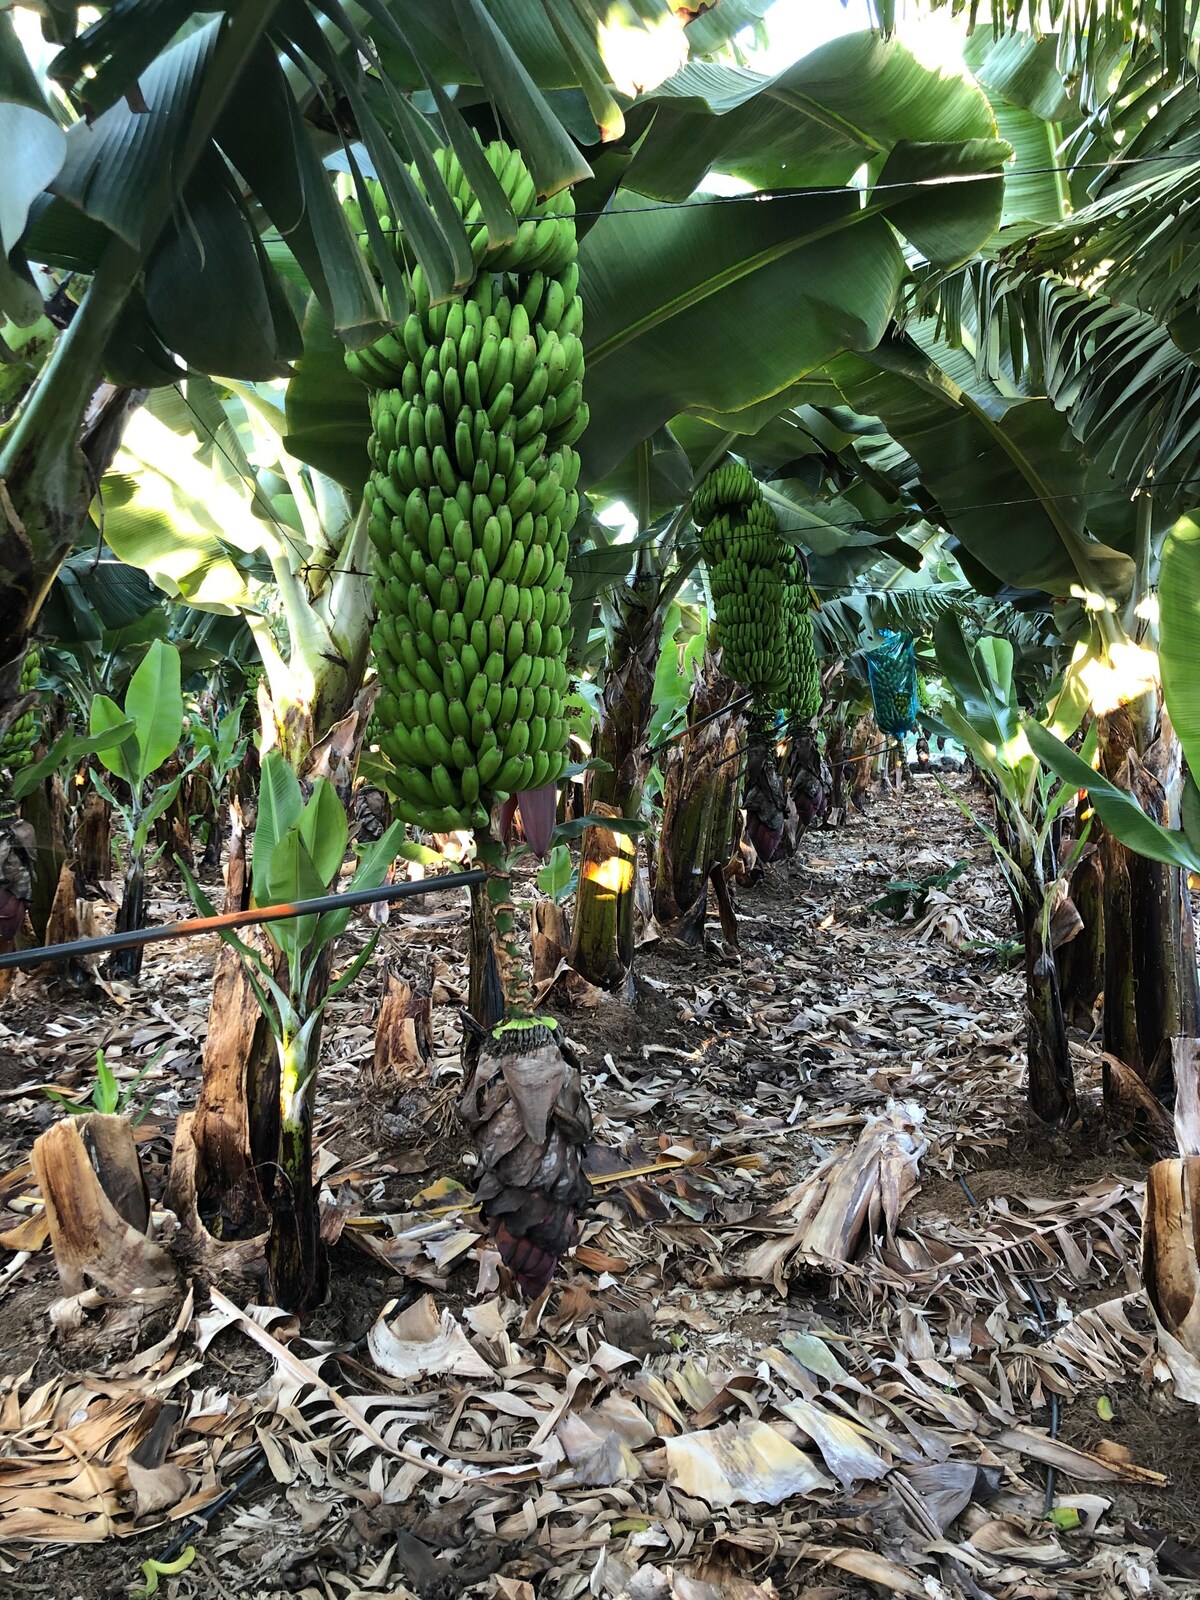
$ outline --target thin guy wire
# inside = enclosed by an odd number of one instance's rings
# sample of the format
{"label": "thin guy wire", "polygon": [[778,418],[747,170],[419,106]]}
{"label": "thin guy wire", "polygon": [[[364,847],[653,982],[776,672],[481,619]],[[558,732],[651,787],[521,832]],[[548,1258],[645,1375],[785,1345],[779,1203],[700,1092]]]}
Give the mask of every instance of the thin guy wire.
{"label": "thin guy wire", "polygon": [[[1064,501],[1109,499],[1121,493],[1120,487],[1115,485],[1111,488],[1062,492],[975,503],[956,507],[950,512],[939,502],[940,508],[949,519],[971,512]],[[1177,488],[1200,487],[1200,477],[1189,476],[1184,478],[1151,480],[1129,494],[1131,503],[1137,493],[1152,492],[1160,488]],[[846,525],[856,531],[868,530],[871,525],[862,521]],[[923,513],[917,513],[926,521],[931,520]],[[787,529],[780,532],[786,536]]]}
{"label": "thin guy wire", "polygon": [[[974,503],[958,507],[951,512],[945,512],[948,521],[967,513],[1074,500],[1110,499],[1121,491],[1117,488],[1038,495]],[[1159,488],[1200,487],[1200,477],[1188,477],[1177,479],[1161,479],[1152,481],[1143,487],[1151,492]],[[369,577],[373,574],[355,569],[332,567],[322,571],[360,577]],[[846,524],[847,531],[870,531],[870,524],[863,522]],[[812,584],[812,588],[827,592],[845,593],[844,585],[833,588],[827,585]],[[780,534],[789,543],[789,530],[781,529]],[[945,531],[953,533],[952,527]]]}
{"label": "thin guy wire", "polygon": [[[654,202],[640,206],[611,206],[590,210],[578,210],[562,216],[563,221],[686,210],[751,203],[762,204],[789,199],[826,197],[836,194],[859,194],[867,197],[886,192],[944,188],[951,186],[1039,175],[1056,175],[1087,171],[1108,171],[1139,166],[1170,163],[1180,166],[1200,166],[1200,158],[1174,153],[1115,158],[1100,162],[1079,162],[1046,166],[1002,168],[992,172],[957,174],[940,178],[878,183],[860,189],[849,185],[832,185],[770,190],[673,202]],[[544,212],[513,217],[518,223],[548,220]],[[394,226],[382,230],[385,237],[403,233],[403,228]],[[366,229],[352,230],[356,237],[366,237]],[[1069,216],[1059,226],[1070,224]]]}

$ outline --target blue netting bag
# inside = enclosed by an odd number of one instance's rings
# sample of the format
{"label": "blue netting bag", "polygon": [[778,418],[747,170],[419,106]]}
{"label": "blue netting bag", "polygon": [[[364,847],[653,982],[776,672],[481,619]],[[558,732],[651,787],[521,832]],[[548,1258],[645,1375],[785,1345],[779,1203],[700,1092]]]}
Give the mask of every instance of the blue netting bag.
{"label": "blue netting bag", "polygon": [[919,706],[914,644],[913,638],[908,633],[885,631],[881,635],[884,642],[866,656],[875,719],[882,733],[899,739],[916,726]]}

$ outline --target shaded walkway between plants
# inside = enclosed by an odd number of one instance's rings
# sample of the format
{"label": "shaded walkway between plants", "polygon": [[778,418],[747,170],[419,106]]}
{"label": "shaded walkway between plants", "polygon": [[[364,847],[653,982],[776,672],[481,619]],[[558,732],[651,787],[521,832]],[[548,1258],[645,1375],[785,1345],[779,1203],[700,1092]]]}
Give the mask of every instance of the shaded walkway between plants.
{"label": "shaded walkway between plants", "polygon": [[[1037,1596],[1196,1592],[1194,1420],[1157,1352],[1136,1274],[1142,1163],[1097,1124],[1098,1050],[1074,1047],[1086,1129],[1068,1140],[1025,1129],[1021,977],[999,958],[1010,931],[1007,902],[978,842],[949,799],[925,782],[836,832],[808,835],[796,860],[741,896],[741,954],[644,947],[639,1009],[560,1013],[583,1056],[597,1117],[596,1200],[580,1246],[546,1301],[533,1309],[497,1293],[497,1264],[474,1227],[460,1145],[440,1132],[457,1071],[456,1009],[465,988],[463,920],[430,910],[395,917],[382,953],[435,984],[435,1087],[363,1092],[373,1033],[368,985],[337,1004],[317,1149],[334,1252],[332,1303],[307,1325],[205,1296],[138,1335],[142,1354],[111,1359],[77,1333],[43,1347],[53,1276],[37,1243],[36,1197],[19,1168],[45,1109],[27,1085],[82,1061],[112,1013],[51,1012],[30,987],[0,1019],[8,1125],[0,1195],[7,1207],[0,1307],[0,1561],[20,1583],[37,1538],[73,1541],[46,1596],[130,1582],[194,1512],[261,1457],[266,1468],[194,1544],[198,1557],[170,1593],[272,1594],[686,1597],[854,1594]],[[131,1063],[182,1020],[198,974],[162,968],[156,1002],[137,994],[119,1019]],[[175,1034],[148,1126],[151,1161],[194,1092],[194,1041]],[[895,878],[938,875],[965,857],[969,869],[928,901],[923,921],[897,924],[863,909]]]}

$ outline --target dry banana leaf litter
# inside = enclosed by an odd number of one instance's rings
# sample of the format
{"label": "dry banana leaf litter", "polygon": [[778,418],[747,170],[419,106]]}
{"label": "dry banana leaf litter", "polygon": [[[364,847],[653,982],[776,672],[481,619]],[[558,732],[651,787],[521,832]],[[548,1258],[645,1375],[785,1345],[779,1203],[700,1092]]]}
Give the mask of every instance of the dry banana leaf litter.
{"label": "dry banana leaf litter", "polygon": [[[99,1044],[122,1082],[159,1053],[138,1094],[149,1111],[136,1136],[160,1244],[173,1226],[160,1201],[175,1123],[195,1102],[212,947],[160,948],[148,956],[142,986],[50,1003],[38,980],[20,978],[0,1019],[0,1589],[67,1597],[142,1586],[141,1567],[183,1537],[191,1565],[158,1583],[170,1595],[623,1597],[627,1600],[778,1596],[1128,1597],[1196,1593],[1200,1498],[1189,1467],[1200,1373],[1152,1320],[1136,1272],[1146,1163],[1132,1148],[1024,1131],[1020,976],[957,937],[1006,938],[1004,897],[955,807],[932,788],[876,803],[870,823],[809,835],[800,857],[740,896],[742,953],[643,948],[639,1007],[566,1007],[557,1013],[571,1056],[493,1061],[461,1081],[458,1013],[467,991],[462,920],[431,899],[392,913],[377,960],[430,1000],[428,1035],[399,1072],[379,1069],[374,1016],[380,985],[364,981],[331,1008],[316,1155],[333,1275],[331,1302],[303,1324],[254,1303],[253,1279],[239,1296],[185,1284],[105,1343],[103,1294],[51,1329],[49,1308],[63,1298],[29,1150],[56,1118],[41,1085],[83,1096]],[[580,1240],[537,1301],[520,1298],[477,1211],[472,1162],[452,1108],[467,1091],[493,1139],[506,1139],[517,1193],[560,1119],[576,1116],[573,1056],[594,1112]],[[899,870],[916,879],[970,859],[921,930],[864,911]],[[1076,1071],[1084,1095],[1099,1088],[1100,1051],[1078,1045]],[[496,1073],[505,1079],[508,1124],[487,1118]],[[240,1483],[207,1529],[192,1520]],[[160,884],[156,917],[184,910]]]}

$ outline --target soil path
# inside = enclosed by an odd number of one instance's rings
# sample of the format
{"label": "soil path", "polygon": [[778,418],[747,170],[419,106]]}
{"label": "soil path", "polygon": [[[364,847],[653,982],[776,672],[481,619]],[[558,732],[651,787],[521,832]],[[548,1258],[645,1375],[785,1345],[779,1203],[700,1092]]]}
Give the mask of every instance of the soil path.
{"label": "soil path", "polygon": [[[253,1472],[208,1530],[185,1540],[192,1564],[158,1583],[167,1596],[617,1597],[1026,1596],[1200,1594],[1200,1435],[1156,1351],[1136,1272],[1142,1158],[1099,1124],[1097,1049],[1075,1042],[1084,1129],[1059,1139],[1026,1127],[1020,975],[1008,965],[1011,918],[984,845],[945,792],[925,780],[837,830],[808,835],[796,860],[740,894],[740,950],[644,947],[638,1007],[558,1013],[584,1060],[596,1123],[596,1201],[579,1248],[535,1311],[503,1295],[469,1209],[470,1160],[449,1114],[457,1072],[457,1007],[464,995],[462,918],[434,898],[391,923],[378,956],[434,978],[438,1051],[433,1087],[383,1102],[361,1089],[372,1048],[373,982],[365,976],[328,1026],[318,1137],[334,1256],[331,1303],[302,1327],[263,1314],[257,1338],[197,1292],[107,1345],[94,1324],[51,1328],[57,1282],[39,1235],[27,1150],[53,1113],[40,1085],[86,1086],[98,1046],[126,1078],[155,1051],[142,1144],[152,1192],[160,1193],[175,1117],[194,1100],[212,949],[155,949],[140,989],[85,998],[23,983],[0,1015],[0,1263],[0,1594],[66,1600],[130,1594],[194,1509]],[[962,861],[967,869],[902,922],[867,909],[895,880],[941,876]],[[363,1339],[389,1302],[400,1302],[394,1338]],[[155,918],[182,909],[166,892]]]}

